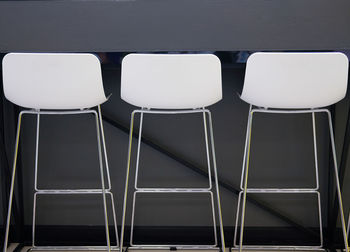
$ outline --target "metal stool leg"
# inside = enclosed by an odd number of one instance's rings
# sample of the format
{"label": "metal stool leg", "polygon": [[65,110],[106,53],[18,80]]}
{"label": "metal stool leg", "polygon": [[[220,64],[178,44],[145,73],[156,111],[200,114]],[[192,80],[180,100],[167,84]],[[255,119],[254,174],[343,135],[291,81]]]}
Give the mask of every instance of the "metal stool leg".
{"label": "metal stool leg", "polygon": [[129,181],[129,177],[131,160],[131,154],[133,135],[134,119],[136,111],[133,111],[131,115],[130,127],[129,140],[128,152],[127,165],[126,175],[125,184],[124,200],[123,205],[122,224],[121,228],[120,241],[120,250],[123,251],[124,235],[125,231],[126,211],[127,198]]}
{"label": "metal stool leg", "polygon": [[340,214],[342,228],[343,234],[344,244],[346,252],[349,252],[349,248],[348,244],[347,235],[346,225],[345,221],[343,208],[341,191],[340,186],[338,172],[338,168],[336,156],[335,143],[333,129],[331,114],[329,110],[324,111],[327,113],[328,117],[330,135],[332,150],[334,166],[334,171],[336,183],[336,188],[338,197],[338,201]]}
{"label": "metal stool leg", "polygon": [[[316,127],[315,118],[315,114],[316,113],[312,112],[312,118],[313,138],[314,152],[315,172],[316,186],[315,190],[318,190],[319,192],[319,175],[318,162],[317,143]],[[320,194],[318,191],[317,193],[318,209],[319,219],[319,223],[320,243],[320,247],[323,247],[323,228],[322,219],[321,200]]]}
{"label": "metal stool leg", "polygon": [[[205,249],[217,247],[217,235],[214,202],[212,190],[210,155],[210,149],[211,149],[217,197],[217,201],[220,224],[220,230],[222,241],[222,250],[225,249],[223,228],[222,221],[217,175],[215,155],[213,136],[211,116],[209,111],[205,109],[199,109],[187,111],[152,111],[143,109],[132,112],[130,127],[129,146],[126,180],[123,212],[122,232],[121,233],[121,248],[123,243],[126,218],[126,211],[128,188],[129,176],[131,159],[132,139],[134,120],[135,113],[140,113],[140,122],[138,142],[137,153],[135,177],[135,182],[134,187],[135,191],[133,195],[131,219],[131,224],[130,245],[134,248],[163,248],[167,247],[190,248]],[[191,113],[197,113],[199,112],[203,113],[203,121],[205,137],[208,167],[209,181],[209,188],[141,188],[138,185],[139,161],[142,132],[143,116],[144,113],[166,114]],[[154,245],[134,244],[133,241],[134,219],[135,213],[136,197],[137,193],[207,193],[210,195],[212,212],[213,214],[213,222],[215,245]],[[209,119],[209,129],[211,145],[209,149],[209,140],[208,135],[206,113],[208,113]]]}
{"label": "metal stool leg", "polygon": [[[240,185],[241,192],[243,191],[243,184],[244,174],[245,170],[247,153],[248,139],[250,127],[249,119],[251,110],[252,110],[252,105],[249,106],[249,111],[248,116],[246,133],[245,144],[243,156],[242,169],[242,171]],[[241,194],[240,192],[239,194],[237,203],[236,218],[234,232],[234,236],[233,243],[234,247],[237,247],[237,241],[238,227],[239,217],[241,202]]]}
{"label": "metal stool leg", "polygon": [[215,148],[213,132],[212,119],[210,111],[206,111],[208,112],[209,120],[209,128],[211,144],[212,152],[213,163],[214,175],[215,179],[217,202],[219,215],[220,229],[221,239],[222,247],[221,245],[222,252],[225,252],[225,244],[224,233],[222,216],[220,198],[219,187],[217,170],[216,161]]}
{"label": "metal stool leg", "polygon": [[[209,145],[209,141],[207,125],[206,113],[204,111],[203,114],[203,121],[205,141],[206,150],[207,160],[208,173],[209,181],[209,189],[212,189],[212,184],[211,165],[210,150]],[[213,219],[214,236],[215,242],[215,246],[217,246],[218,245],[217,230],[216,218],[214,200],[212,192],[210,195],[211,199],[211,203]],[[221,215],[221,207],[218,203],[218,208]],[[220,232],[221,230],[221,226],[222,222],[220,222]],[[220,219],[221,221],[221,217],[219,217]]]}
{"label": "metal stool leg", "polygon": [[[139,163],[140,154],[141,142],[142,135],[143,119],[143,114],[141,111],[140,115],[140,119],[138,137],[137,148],[136,167],[135,173],[134,188],[136,190],[138,189],[138,183]],[[136,193],[137,191],[135,191],[133,195],[132,213],[131,220],[130,240],[130,246],[135,246],[134,242],[133,244],[134,223],[135,211],[136,197]]]}
{"label": "metal stool leg", "polygon": [[[236,224],[234,234],[234,246],[237,247],[238,223],[239,223],[240,211],[242,211],[241,215],[240,238],[239,245],[238,245],[240,252],[245,247],[252,249],[258,249],[256,248],[265,249],[298,249],[318,249],[322,248],[323,244],[322,216],[321,209],[321,200],[319,190],[319,178],[318,165],[317,148],[316,135],[315,112],[322,112],[325,110],[289,111],[277,111],[262,109],[256,109],[252,110],[252,106],[250,106],[247,126],[247,130],[244,153],[243,160],[242,174],[241,181],[241,192],[239,193],[237,206],[236,219]],[[316,184],[315,188],[302,188],[288,189],[252,188],[248,188],[247,184],[248,182],[248,173],[250,152],[251,138],[252,124],[253,116],[254,112],[279,113],[312,113],[313,142],[314,148],[315,170],[315,176]],[[319,231],[320,235],[320,246],[243,246],[243,237],[244,223],[246,203],[246,193],[309,193],[316,194],[317,197],[318,207]],[[242,203],[242,209],[240,208]]]}
{"label": "metal stool leg", "polygon": [[[136,165],[135,178],[134,187],[135,191],[133,195],[131,222],[130,245],[133,247],[137,247],[139,248],[146,247],[146,245],[143,245],[134,244],[133,240],[134,228],[134,223],[136,203],[136,197],[137,193],[142,194],[144,190],[148,190],[148,188],[139,188],[138,185],[139,163],[141,143],[142,134],[143,118],[143,112],[140,112],[140,121],[138,141],[137,152]],[[206,115],[203,111],[203,121],[205,137],[206,148],[207,160],[208,169],[209,185],[208,190],[212,190],[211,171],[210,152],[209,147],[209,143],[207,126]],[[214,202],[213,196],[212,192],[207,192],[210,196],[213,220],[214,242],[214,246],[217,246],[217,237],[216,222]],[[149,191],[145,193],[161,193],[156,190],[154,191]],[[171,190],[171,187],[167,191],[176,192],[176,189]],[[158,245],[147,245],[147,246],[156,246]],[[185,193],[184,191],[180,193]],[[181,245],[175,245],[180,246]]]}
{"label": "metal stool leg", "polygon": [[246,200],[247,188],[248,178],[249,160],[250,156],[251,136],[252,125],[253,113],[255,112],[251,111],[249,112],[248,125],[248,129],[247,148],[247,153],[245,169],[244,178],[243,198],[242,213],[241,220],[240,237],[239,250],[240,252],[242,251],[243,241],[243,236],[244,222],[245,214]]}
{"label": "metal stool leg", "polygon": [[36,214],[36,210],[37,194],[38,188],[37,184],[38,170],[38,154],[39,144],[40,124],[40,111],[38,111],[37,116],[36,138],[35,153],[35,161],[34,180],[34,189],[35,191],[33,199],[33,207],[32,226],[32,246],[34,249],[35,245],[35,232]]}
{"label": "metal stool leg", "polygon": [[[78,247],[74,246],[66,247],[58,247],[46,246],[44,247],[35,245],[35,237],[36,215],[36,205],[37,199],[39,194],[102,194],[104,207],[104,211],[106,235],[107,247],[109,252],[111,248],[109,236],[109,231],[107,210],[106,195],[110,195],[111,199],[113,219],[113,223],[115,227],[115,231],[117,244],[117,248],[119,245],[115,208],[113,195],[111,191],[110,193],[111,186],[108,163],[103,128],[102,119],[100,109],[98,106],[98,112],[91,110],[84,111],[62,112],[51,112],[29,111],[25,111],[22,113],[37,114],[36,142],[35,161],[35,168],[34,187],[35,191],[33,201],[32,245],[32,250],[55,250],[74,249],[78,250],[95,249],[102,249],[99,247],[84,246]],[[43,190],[38,188],[38,155],[39,144],[40,122],[40,114],[81,114],[90,113],[94,114],[96,122],[96,129],[98,146],[101,181],[101,189],[93,189],[55,190],[47,189]],[[102,159],[101,136],[105,161],[108,185],[108,188],[105,188],[104,179]]]}
{"label": "metal stool leg", "polygon": [[106,193],[104,177],[102,152],[101,147],[100,133],[99,124],[99,116],[95,111],[96,125],[96,129],[98,146],[99,160],[100,169],[101,179],[102,192],[103,200],[104,211],[105,223],[106,236],[107,244],[107,248],[109,252],[111,251],[110,240],[109,232],[108,219],[107,207],[106,198]]}
{"label": "metal stool leg", "polygon": [[[109,169],[107,153],[105,140],[103,123],[102,120],[102,116],[101,109],[100,105],[97,106],[98,112],[99,121],[100,127],[101,135],[103,150],[105,162],[106,172],[108,184],[108,186],[107,190],[109,191],[112,189],[111,186],[111,182]],[[115,232],[117,247],[119,247],[119,240],[117,227],[117,223],[115,207],[113,194],[111,192],[110,194],[111,198],[112,210],[113,217],[113,221]],[[108,227],[108,222],[107,225]]]}
{"label": "metal stool leg", "polygon": [[18,117],[18,121],[15,146],[14,152],[13,169],[12,174],[10,191],[8,209],[7,219],[6,226],[4,242],[3,248],[3,252],[7,252],[8,240],[9,234],[9,230],[11,217],[11,213],[13,197],[15,179],[16,171],[17,158],[18,154],[19,139],[20,135],[21,123],[23,113],[21,111]]}

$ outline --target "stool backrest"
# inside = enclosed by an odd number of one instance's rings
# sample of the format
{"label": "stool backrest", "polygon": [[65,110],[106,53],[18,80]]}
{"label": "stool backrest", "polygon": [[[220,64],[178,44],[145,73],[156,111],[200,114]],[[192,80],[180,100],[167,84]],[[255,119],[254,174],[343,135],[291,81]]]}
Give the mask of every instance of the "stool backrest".
{"label": "stool backrest", "polygon": [[22,107],[38,109],[80,109],[93,107],[106,101],[102,80],[100,63],[97,57],[92,54],[30,53],[8,53],[3,60],[3,85],[5,97],[10,101]]}
{"label": "stool backrest", "polygon": [[207,54],[130,54],[122,60],[121,91],[121,98],[127,102],[136,106],[148,108],[167,109],[182,109],[206,107],[215,103],[222,99],[221,66],[220,60],[214,55]]}
{"label": "stool backrest", "polygon": [[347,90],[348,68],[348,59],[343,53],[331,52],[329,53],[254,53],[248,58],[243,89],[241,98],[251,104],[262,107],[277,108],[313,108],[324,107],[335,103],[344,98]]}

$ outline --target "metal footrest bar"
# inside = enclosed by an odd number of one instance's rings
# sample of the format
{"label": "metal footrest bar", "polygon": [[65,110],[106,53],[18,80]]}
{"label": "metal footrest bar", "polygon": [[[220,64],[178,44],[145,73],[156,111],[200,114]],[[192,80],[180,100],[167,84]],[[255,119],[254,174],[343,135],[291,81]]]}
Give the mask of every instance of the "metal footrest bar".
{"label": "metal footrest bar", "polygon": [[[46,189],[44,190],[38,190],[34,193],[39,194],[102,194],[104,190],[100,189],[75,189],[77,190],[63,189],[58,190],[52,189]],[[104,192],[107,194],[111,194],[111,192],[107,190]]]}
{"label": "metal footrest bar", "polygon": [[[107,246],[36,246],[31,248],[27,251],[66,251],[64,250],[73,251],[105,251],[109,250],[105,247]],[[119,251],[119,247],[115,246],[110,246],[111,250],[115,251]]]}
{"label": "metal footrest bar", "polygon": [[[324,251],[326,250],[319,246],[268,246],[270,245],[263,246],[246,245],[242,246],[242,249],[251,250],[279,250],[298,251]],[[233,250],[239,250],[239,246],[236,246],[231,249]]]}
{"label": "metal footrest bar", "polygon": [[137,250],[163,250],[167,249],[170,250],[174,248],[178,249],[189,250],[218,250],[222,249],[215,246],[197,245],[196,245],[144,245],[140,246],[132,246],[128,248],[132,250],[134,249]]}
{"label": "metal footrest bar", "polygon": [[137,189],[136,192],[141,193],[206,193],[211,192],[211,190],[199,188],[144,188],[140,189]]}
{"label": "metal footrest bar", "polygon": [[267,189],[261,188],[251,188],[246,190],[247,193],[277,193],[275,194],[282,193],[294,193],[292,194],[299,193],[318,193],[318,190],[302,188],[298,189],[298,188],[283,189],[265,188]]}

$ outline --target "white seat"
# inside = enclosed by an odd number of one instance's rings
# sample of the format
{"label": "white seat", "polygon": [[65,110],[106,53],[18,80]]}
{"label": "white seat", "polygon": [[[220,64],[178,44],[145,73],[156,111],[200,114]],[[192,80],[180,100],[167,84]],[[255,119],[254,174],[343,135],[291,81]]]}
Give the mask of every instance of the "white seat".
{"label": "white seat", "polygon": [[[131,104],[142,108],[132,112],[131,116],[128,157],[121,233],[120,247],[123,247],[126,216],[129,174],[131,164],[134,121],[135,114],[140,114],[139,136],[135,166],[135,179],[132,210],[131,211],[130,248],[153,249],[163,248],[170,249],[174,247],[181,249],[218,249],[218,238],[216,224],[216,218],[220,220],[221,249],[225,252],[225,245],[216,164],[211,116],[210,110],[203,108],[222,100],[221,67],[220,61],[216,56],[208,54],[164,54],[129,54],[122,60],[121,93],[121,98]],[[143,117],[149,114],[166,114],[170,115],[181,114],[193,114],[202,113],[206,148],[208,175],[208,187],[192,188],[160,188],[152,185],[142,189],[138,183],[139,160],[141,144]],[[145,193],[177,193],[208,194],[211,202],[215,202],[211,178],[212,169],[214,173],[217,204],[217,217],[214,204],[211,204],[214,235],[214,244],[157,244],[135,244],[133,240],[135,208],[136,206],[136,194],[141,195]]]}
{"label": "white seat", "polygon": [[214,104],[222,99],[221,78],[221,65],[220,61],[215,55],[207,54],[129,54],[122,60],[121,89],[121,98],[127,102],[136,106],[147,108],[168,109],[181,109],[205,107]]}
{"label": "white seat", "polygon": [[101,104],[107,100],[104,92],[102,80],[100,63],[97,57],[92,54],[46,53],[8,53],[3,59],[3,85],[5,97],[10,101],[22,107],[38,109],[77,109],[90,108]]}
{"label": "white seat", "polygon": [[242,93],[241,98],[248,103],[261,107],[276,108],[315,108],[324,107],[335,103],[344,98],[347,90],[348,66],[348,58],[342,53],[331,52],[329,53],[254,53],[248,58],[244,83],[244,87]]}

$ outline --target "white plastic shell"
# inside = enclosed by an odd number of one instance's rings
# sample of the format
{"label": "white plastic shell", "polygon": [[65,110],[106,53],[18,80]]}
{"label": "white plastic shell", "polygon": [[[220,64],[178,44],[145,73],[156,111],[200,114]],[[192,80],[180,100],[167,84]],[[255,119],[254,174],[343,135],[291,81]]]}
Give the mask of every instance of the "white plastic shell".
{"label": "white plastic shell", "polygon": [[345,97],[347,89],[348,75],[348,59],[345,54],[334,52],[326,53],[254,53],[248,58],[243,89],[241,97],[246,102],[260,107],[275,108],[283,108],[287,109],[292,108],[315,108],[324,107],[336,103]]}
{"label": "white plastic shell", "polygon": [[222,99],[221,65],[220,61],[215,55],[207,54],[129,54],[122,60],[121,91],[121,98],[127,102],[136,106],[145,108],[168,109],[184,109],[205,107],[214,104]]}
{"label": "white plastic shell", "polygon": [[92,54],[46,53],[8,53],[3,59],[3,85],[5,97],[10,101],[22,107],[37,109],[48,109],[61,110],[90,108],[99,105],[107,100],[104,92],[101,71],[100,63],[97,57]]}

